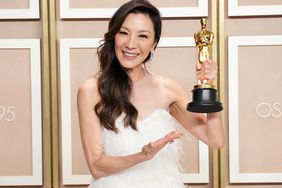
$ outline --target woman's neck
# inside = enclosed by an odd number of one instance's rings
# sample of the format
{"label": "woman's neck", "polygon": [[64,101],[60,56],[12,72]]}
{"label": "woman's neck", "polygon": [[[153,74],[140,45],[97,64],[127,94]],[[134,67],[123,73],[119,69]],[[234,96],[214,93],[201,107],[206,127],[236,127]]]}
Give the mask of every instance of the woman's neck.
{"label": "woman's neck", "polygon": [[138,69],[132,70],[128,70],[128,74],[133,83],[134,85],[134,83],[138,83],[139,81],[143,80],[144,76],[145,78],[146,71],[143,67]]}

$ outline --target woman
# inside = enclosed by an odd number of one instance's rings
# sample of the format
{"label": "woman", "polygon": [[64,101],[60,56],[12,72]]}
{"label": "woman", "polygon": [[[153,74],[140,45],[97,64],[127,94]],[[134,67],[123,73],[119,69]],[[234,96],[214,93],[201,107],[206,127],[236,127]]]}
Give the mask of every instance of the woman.
{"label": "woman", "polygon": [[[180,133],[175,131],[173,117],[195,136],[213,148],[219,148],[223,146],[223,134],[220,113],[198,114],[187,112],[186,107],[189,101],[186,92],[174,81],[170,79],[152,75],[145,68],[145,63],[149,61],[159,41],[161,34],[161,20],[159,11],[146,0],[133,0],[121,6],[113,16],[109,23],[108,31],[104,37],[104,42],[98,49],[98,55],[100,63],[100,71],[97,77],[89,79],[78,90],[78,107],[80,127],[82,142],[88,166],[93,177],[90,187],[101,188],[156,188],[181,188],[185,187],[181,180],[178,161],[178,142],[172,142],[181,137]],[[216,76],[216,64],[209,60],[197,73],[199,78],[213,80]]]}

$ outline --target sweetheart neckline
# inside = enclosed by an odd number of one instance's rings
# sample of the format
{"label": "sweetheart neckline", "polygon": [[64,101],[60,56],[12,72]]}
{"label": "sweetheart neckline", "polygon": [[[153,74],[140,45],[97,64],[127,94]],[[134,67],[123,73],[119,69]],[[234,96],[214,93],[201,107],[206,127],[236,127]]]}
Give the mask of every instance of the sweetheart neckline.
{"label": "sweetheart neckline", "polygon": [[[137,120],[136,122],[137,126],[138,124],[142,124],[146,122],[151,119],[151,118],[155,116],[155,114],[160,113],[158,112],[163,112],[167,114],[171,117],[171,114],[166,110],[162,108],[157,108],[154,110],[148,115],[144,118],[140,119],[142,120]],[[119,121],[123,119],[125,115],[123,112],[116,120],[120,120]]]}
{"label": "sweetheart neckline", "polygon": [[140,120],[137,120],[137,124],[141,124],[147,121],[149,120],[147,119],[150,119],[156,114],[159,112],[164,112],[170,116],[171,116],[169,112],[166,110],[162,108],[158,108],[154,110],[150,113],[150,114]]}

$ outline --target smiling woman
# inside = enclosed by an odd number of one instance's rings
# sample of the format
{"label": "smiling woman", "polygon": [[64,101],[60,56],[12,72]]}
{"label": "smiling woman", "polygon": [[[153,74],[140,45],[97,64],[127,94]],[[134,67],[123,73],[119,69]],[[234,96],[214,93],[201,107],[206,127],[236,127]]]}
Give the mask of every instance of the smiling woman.
{"label": "smiling woman", "polygon": [[[84,151],[88,166],[93,177],[90,188],[150,188],[154,187],[171,188],[184,188],[179,165],[179,144],[178,139],[182,135],[176,129],[176,118],[182,126],[204,142],[214,148],[219,148],[223,146],[223,133],[221,123],[221,117],[219,113],[209,113],[208,115],[191,113],[185,109],[189,101],[185,91],[174,80],[154,75],[146,70],[146,65],[157,45],[161,35],[161,19],[159,11],[146,0],[132,0],[120,7],[110,20],[108,30],[104,37],[104,42],[98,49],[98,54],[100,65],[100,70],[96,76],[86,81],[80,87],[78,93],[78,108],[81,136]],[[204,67],[209,71],[202,69],[197,75],[204,79],[208,76],[212,81],[216,76],[216,63],[210,60]]]}
{"label": "smiling woman", "polygon": [[138,69],[142,71],[142,65],[146,58],[152,53],[155,48],[156,44],[154,38],[155,34],[153,24],[149,16],[144,14],[138,13],[132,13],[127,16],[119,32],[115,37],[115,51],[117,58],[122,66],[126,69],[133,71],[138,71]]}

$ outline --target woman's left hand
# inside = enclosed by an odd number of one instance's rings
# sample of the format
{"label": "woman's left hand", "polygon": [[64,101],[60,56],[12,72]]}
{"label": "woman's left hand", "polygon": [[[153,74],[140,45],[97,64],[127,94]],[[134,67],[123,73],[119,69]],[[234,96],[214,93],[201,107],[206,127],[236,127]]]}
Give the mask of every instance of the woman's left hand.
{"label": "woman's left hand", "polygon": [[217,64],[213,61],[209,59],[210,60],[205,60],[207,61],[203,64],[197,64],[196,67],[196,76],[197,80],[199,80],[203,83],[204,80],[207,80],[207,83],[211,83],[217,76]]}

